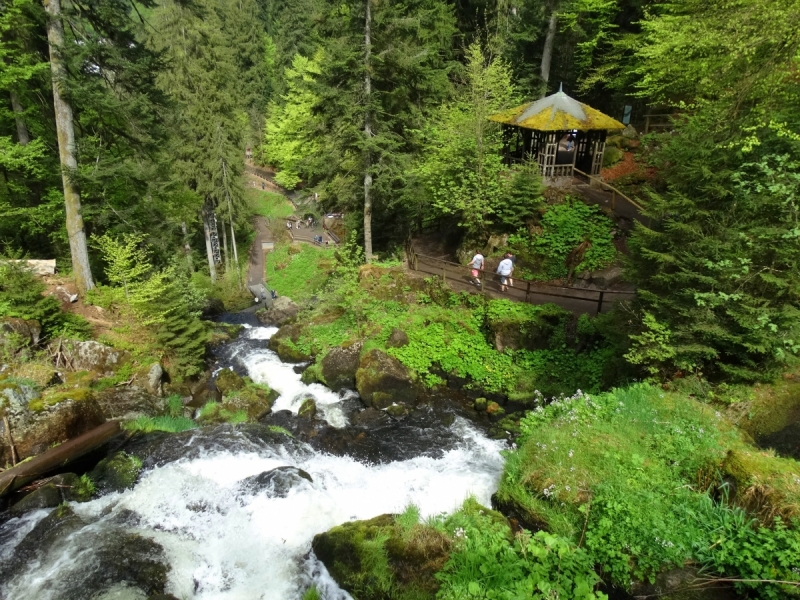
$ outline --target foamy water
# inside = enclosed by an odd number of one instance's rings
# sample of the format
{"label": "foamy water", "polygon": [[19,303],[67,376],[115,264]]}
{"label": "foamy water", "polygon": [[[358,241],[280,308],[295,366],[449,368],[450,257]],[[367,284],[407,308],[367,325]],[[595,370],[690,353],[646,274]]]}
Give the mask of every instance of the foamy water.
{"label": "foamy water", "polygon": [[[503,466],[499,443],[487,440],[460,418],[452,426],[463,433],[464,444],[437,459],[423,457],[381,465],[365,465],[352,459],[302,451],[302,459],[281,448],[257,453],[215,453],[193,460],[181,460],[146,473],[133,490],[72,506],[90,525],[72,535],[67,546],[34,571],[8,586],[8,599],[59,599],[60,581],[74,579],[67,575],[81,572],[81,561],[90,561],[93,535],[113,535],[124,515],[125,530],[148,536],[163,546],[171,566],[168,591],[179,598],[288,600],[298,598],[314,580],[329,599],[346,597],[314,560],[303,559],[310,549],[313,536],[343,522],[399,512],[413,502],[424,516],[453,511],[469,494],[488,505]],[[270,497],[269,491],[246,493],[238,487],[239,480],[286,464],[300,468],[312,475],[313,483],[303,482],[284,498]]]}
{"label": "foamy water", "polygon": [[[463,442],[435,458],[427,456],[377,465],[364,464],[346,456],[331,456],[300,445],[257,448],[242,438],[241,450],[209,451],[197,458],[178,460],[145,472],[132,490],[111,494],[88,503],[71,505],[87,525],[55,545],[39,563],[31,564],[26,572],[1,586],[0,597],[18,600],[58,600],[82,581],[82,572],[96,561],[96,549],[102,540],[126,531],[149,537],[163,547],[170,567],[167,592],[184,599],[211,600],[298,600],[313,582],[326,600],[344,600],[350,597],[340,589],[310,552],[313,536],[341,523],[402,511],[408,504],[417,504],[423,517],[455,510],[470,494],[487,506],[503,471],[502,443],[488,439],[464,419],[458,417],[450,428]],[[313,395],[323,417],[336,427],[346,426],[341,396],[320,385],[304,385],[291,366],[280,362],[274,352],[251,343],[233,346],[235,357],[256,382],[264,383],[281,393],[274,408],[296,411],[303,399]],[[281,466],[293,466],[309,472],[314,483],[302,481],[281,499],[269,490],[254,491],[241,488],[240,480]],[[0,558],[7,555],[48,511],[36,511],[7,524],[0,539]],[[136,600],[146,597],[137,589],[117,585],[103,593],[102,600]],[[277,328],[253,327],[244,332],[248,340],[268,340]]]}

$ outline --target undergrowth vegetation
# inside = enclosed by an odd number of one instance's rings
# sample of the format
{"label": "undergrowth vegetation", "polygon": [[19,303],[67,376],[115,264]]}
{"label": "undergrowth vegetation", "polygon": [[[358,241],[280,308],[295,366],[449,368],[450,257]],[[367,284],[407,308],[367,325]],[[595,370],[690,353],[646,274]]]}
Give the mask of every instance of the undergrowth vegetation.
{"label": "undergrowth vegetation", "polygon": [[295,245],[285,244],[280,244],[266,256],[266,279],[270,288],[275,290],[281,296],[286,295],[297,301],[303,301],[308,299],[323,286],[334,264],[332,252],[327,249],[304,243]]}
{"label": "undergrowth vegetation", "polygon": [[580,392],[530,412],[521,422],[520,449],[509,453],[498,495],[501,504],[513,508],[529,522],[580,544],[601,568],[604,578],[626,589],[633,580],[652,580],[664,568],[694,564],[712,575],[736,578],[741,591],[772,599],[800,596],[800,535],[799,531],[800,467],[793,461],[758,452],[744,443],[731,425],[713,408],[642,383],[592,397]]}

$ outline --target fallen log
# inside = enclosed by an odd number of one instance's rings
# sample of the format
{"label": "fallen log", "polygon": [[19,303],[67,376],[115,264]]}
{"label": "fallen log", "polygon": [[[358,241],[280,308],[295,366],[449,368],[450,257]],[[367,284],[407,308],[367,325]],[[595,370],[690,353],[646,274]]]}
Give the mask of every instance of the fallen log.
{"label": "fallen log", "polygon": [[75,460],[94,450],[120,433],[120,425],[118,421],[109,421],[83,434],[14,467],[0,473],[0,499],[46,474]]}

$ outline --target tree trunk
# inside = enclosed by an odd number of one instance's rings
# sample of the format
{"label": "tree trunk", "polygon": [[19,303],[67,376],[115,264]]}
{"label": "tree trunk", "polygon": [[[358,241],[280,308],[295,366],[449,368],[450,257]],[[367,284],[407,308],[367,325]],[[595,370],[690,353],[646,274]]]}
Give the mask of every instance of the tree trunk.
{"label": "tree trunk", "polygon": [[78,289],[84,292],[95,287],[89,262],[84,223],[82,218],[80,196],[77,184],[73,179],[77,168],[75,137],[72,108],[63,95],[67,74],[61,53],[64,42],[63,25],[61,21],[61,13],[60,0],[44,0],[45,9],[49,16],[47,24],[47,28],[53,88],[54,106],[66,212],[66,227],[70,245],[73,273]]}
{"label": "tree trunk", "polygon": [[216,264],[212,247],[211,236],[211,228],[209,222],[209,213],[205,205],[202,210],[202,216],[208,260],[210,277],[212,282],[216,282],[217,277]]}
{"label": "tree trunk", "polygon": [[[233,222],[233,218],[232,204],[228,187],[226,186],[226,195],[228,204],[230,229],[234,263],[234,267],[236,270],[239,280],[240,288],[242,283],[240,275],[238,256],[238,252],[236,244]],[[224,160],[222,162],[223,174],[227,182],[227,169]]]}
{"label": "tree trunk", "polygon": [[365,258],[368,263],[372,261],[372,237],[371,226],[372,206],[371,189],[372,183],[370,145],[370,141],[373,135],[372,131],[370,107],[371,86],[370,71],[371,43],[371,13],[370,0],[366,0],[365,37],[365,125],[364,129],[367,146],[365,156],[364,199],[364,238]]}
{"label": "tree trunk", "polygon": [[188,269],[190,274],[194,271],[191,247],[189,240],[188,230],[185,221],[181,221],[181,228],[184,241],[184,247],[183,247],[187,262]]}
{"label": "tree trunk", "polygon": [[30,136],[22,116],[23,114],[23,109],[17,95],[13,90],[10,94],[12,109],[14,113],[19,144],[23,146],[28,144],[30,141]]}
{"label": "tree trunk", "polygon": [[544,97],[547,93],[553,49],[557,27],[558,14],[554,11],[552,11],[550,18],[543,51],[541,65],[541,78],[543,82],[543,89],[541,97]]}
{"label": "tree trunk", "polygon": [[230,262],[228,248],[228,244],[227,231],[224,225],[224,217],[223,219],[223,225],[222,229],[223,237],[223,247],[225,270],[226,272],[230,270]]}

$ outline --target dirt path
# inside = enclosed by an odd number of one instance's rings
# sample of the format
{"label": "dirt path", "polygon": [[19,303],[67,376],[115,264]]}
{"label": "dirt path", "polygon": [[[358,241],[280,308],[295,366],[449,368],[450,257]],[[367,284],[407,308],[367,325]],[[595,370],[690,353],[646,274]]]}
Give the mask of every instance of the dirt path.
{"label": "dirt path", "polygon": [[265,265],[264,258],[266,249],[264,245],[275,241],[265,217],[258,216],[253,218],[253,224],[256,234],[252,245],[250,249],[248,269],[248,285],[256,285],[264,282]]}

